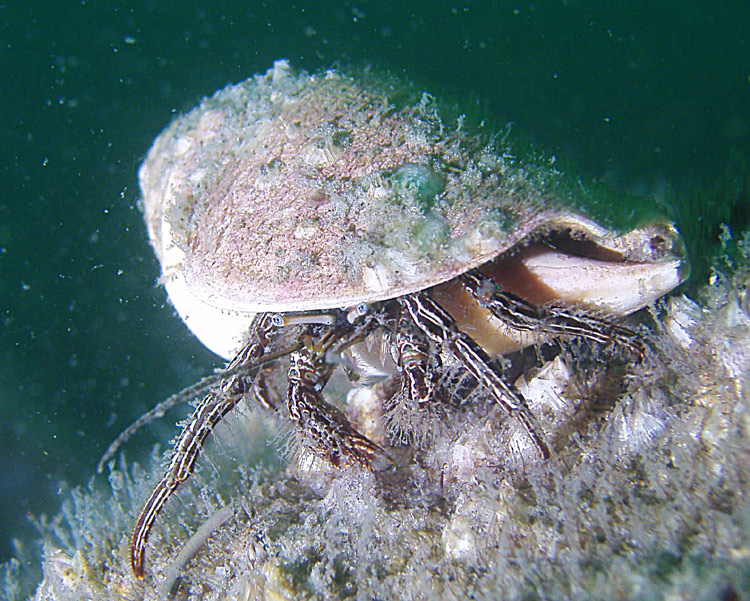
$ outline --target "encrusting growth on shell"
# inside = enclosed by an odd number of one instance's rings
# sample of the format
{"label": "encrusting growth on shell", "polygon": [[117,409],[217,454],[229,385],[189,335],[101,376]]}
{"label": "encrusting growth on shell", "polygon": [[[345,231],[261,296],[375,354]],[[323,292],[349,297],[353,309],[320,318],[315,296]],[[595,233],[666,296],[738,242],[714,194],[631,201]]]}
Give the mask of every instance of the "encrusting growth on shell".
{"label": "encrusting growth on shell", "polygon": [[[370,70],[348,74],[335,69],[313,74],[294,71],[286,61],[277,61],[270,71],[219,91],[192,111],[175,119],[155,142],[139,172],[149,236],[162,268],[162,278],[171,300],[187,324],[208,347],[229,360],[239,349],[253,313],[325,310],[390,299],[435,286],[542,237],[547,244],[535,247],[536,269],[522,256],[507,271],[528,273],[546,295],[542,302],[570,295],[572,303],[621,315],[645,306],[684,279],[684,252],[679,235],[654,202],[575,186],[536,156],[514,157],[512,148],[499,146],[482,124],[475,125],[408,83]],[[564,268],[544,261],[554,247]],[[631,222],[615,217],[630,204]],[[565,288],[570,281],[590,283],[573,291]],[[587,262],[573,255],[585,249]],[[556,274],[576,270],[569,279]]]}

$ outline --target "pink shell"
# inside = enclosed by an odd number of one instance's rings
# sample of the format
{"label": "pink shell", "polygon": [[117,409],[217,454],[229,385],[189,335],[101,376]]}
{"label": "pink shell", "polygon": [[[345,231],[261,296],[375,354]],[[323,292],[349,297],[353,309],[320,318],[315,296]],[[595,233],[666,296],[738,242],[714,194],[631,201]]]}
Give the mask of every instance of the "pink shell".
{"label": "pink shell", "polygon": [[478,135],[465,133],[461,116],[444,122],[432,97],[418,94],[404,84],[365,72],[353,78],[332,70],[319,74],[295,73],[282,60],[266,73],[221,90],[192,111],[175,119],[155,142],[140,170],[144,214],[166,281],[179,274],[193,297],[211,307],[242,313],[328,309],[392,298],[441,283],[489,260],[535,233],[563,224],[583,232],[592,239],[607,240],[611,232],[549,200],[542,191],[545,182],[495,151]]}

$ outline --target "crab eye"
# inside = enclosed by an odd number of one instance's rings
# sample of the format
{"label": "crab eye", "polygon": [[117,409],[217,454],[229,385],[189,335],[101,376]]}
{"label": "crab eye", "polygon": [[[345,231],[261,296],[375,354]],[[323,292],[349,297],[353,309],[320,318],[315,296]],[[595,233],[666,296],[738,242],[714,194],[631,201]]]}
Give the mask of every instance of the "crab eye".
{"label": "crab eye", "polygon": [[273,326],[279,328],[284,326],[285,325],[285,321],[281,314],[276,313],[270,316],[270,321]]}
{"label": "crab eye", "polygon": [[369,305],[365,302],[361,302],[351,309],[347,314],[347,321],[352,324],[360,317],[366,314],[369,310]]}

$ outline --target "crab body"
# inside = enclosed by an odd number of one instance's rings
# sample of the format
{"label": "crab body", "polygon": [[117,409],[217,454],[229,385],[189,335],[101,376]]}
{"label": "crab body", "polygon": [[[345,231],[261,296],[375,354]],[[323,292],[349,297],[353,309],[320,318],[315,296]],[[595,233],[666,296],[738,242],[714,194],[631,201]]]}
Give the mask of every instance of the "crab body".
{"label": "crab body", "polygon": [[[174,489],[190,475],[202,445],[216,423],[244,397],[277,409],[280,397],[304,447],[333,464],[357,463],[376,470],[388,466],[387,441],[374,442],[356,430],[341,410],[326,402],[323,390],[338,360],[355,373],[394,379],[392,406],[417,413],[432,404],[443,360],[461,365],[511,417],[519,420],[540,459],[551,453],[545,437],[519,391],[500,374],[492,358],[553,337],[579,337],[623,348],[638,359],[644,350],[638,334],[611,319],[644,307],[680,283],[687,272],[679,235],[652,203],[609,195],[602,197],[571,181],[537,158],[521,165],[508,149],[498,147],[489,133],[405,83],[366,71],[350,77],[334,70],[317,74],[295,73],[281,60],[268,72],[218,92],[188,114],[178,117],[157,139],[140,170],[145,218],[170,299],[186,323],[209,348],[233,361],[201,402],[177,444],[167,473],[148,499],[136,525],[131,551],[133,571],[142,577],[146,541],[153,522]],[[284,394],[269,394],[264,376],[273,369],[286,369],[288,385]],[[390,357],[371,352],[373,336],[390,350]]]}

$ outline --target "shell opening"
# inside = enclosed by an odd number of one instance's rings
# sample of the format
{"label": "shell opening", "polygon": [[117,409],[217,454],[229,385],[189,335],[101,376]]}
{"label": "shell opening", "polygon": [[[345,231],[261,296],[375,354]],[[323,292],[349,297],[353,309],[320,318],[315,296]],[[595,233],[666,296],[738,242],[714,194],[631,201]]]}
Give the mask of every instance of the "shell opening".
{"label": "shell opening", "polygon": [[480,269],[505,289],[535,304],[560,302],[615,315],[625,315],[648,305],[683,282],[689,272],[679,237],[664,226],[639,229],[622,236],[596,239],[586,233],[571,229],[552,230],[532,237],[525,243],[487,263]]}

